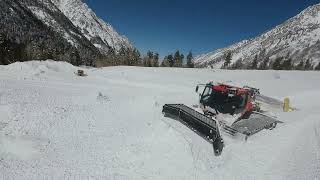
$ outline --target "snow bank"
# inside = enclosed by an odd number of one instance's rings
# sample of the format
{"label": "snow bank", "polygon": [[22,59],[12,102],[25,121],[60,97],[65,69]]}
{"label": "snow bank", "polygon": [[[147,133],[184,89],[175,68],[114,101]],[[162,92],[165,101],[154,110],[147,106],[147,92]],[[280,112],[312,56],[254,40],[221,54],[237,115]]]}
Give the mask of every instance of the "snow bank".
{"label": "snow bank", "polygon": [[45,61],[34,61],[22,62],[24,63],[18,62],[14,63],[7,66],[2,66],[2,72],[0,72],[1,73],[6,73],[3,75],[13,77],[19,79],[47,79],[50,77],[52,78],[73,76],[73,72],[75,72],[77,68],[68,63],[60,61],[47,60]]}
{"label": "snow bank", "polygon": [[[7,66],[0,66],[0,179],[140,179],[291,179],[320,179],[320,125],[319,121],[320,97],[320,77],[318,72],[236,71],[201,69],[184,69],[131,67],[83,68],[89,75],[85,77],[78,77],[73,74],[78,68],[63,62],[44,61],[40,62],[17,63]],[[190,106],[198,103],[198,97],[194,92],[196,84],[209,81],[228,82],[237,85],[248,85],[258,87],[263,94],[282,99],[288,96],[293,104],[298,110],[290,113],[275,112],[276,117],[285,122],[272,131],[266,130],[249,138],[246,142],[224,135],[226,146],[220,157],[214,157],[211,145],[179,122],[163,117],[161,110],[164,103],[183,103]]]}

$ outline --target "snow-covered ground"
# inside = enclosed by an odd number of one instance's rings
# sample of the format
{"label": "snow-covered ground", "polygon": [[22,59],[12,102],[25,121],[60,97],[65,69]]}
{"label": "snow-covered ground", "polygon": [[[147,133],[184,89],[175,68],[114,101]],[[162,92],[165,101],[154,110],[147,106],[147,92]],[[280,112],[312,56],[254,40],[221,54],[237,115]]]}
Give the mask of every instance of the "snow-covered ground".
{"label": "snow-covered ground", "polygon": [[[130,67],[112,67],[100,69],[84,68],[88,77],[78,77],[73,73],[78,69],[66,63],[49,61],[35,62],[17,63],[7,66],[0,66],[0,179],[131,179],[137,180],[146,179],[200,179],[320,179],[320,72],[237,71],[198,69],[146,68]],[[285,122],[272,131],[265,130],[245,141],[224,137],[226,145],[221,157],[214,157],[212,146],[179,122],[163,117],[161,111],[164,103],[183,103],[190,106],[197,104],[198,98],[194,91],[196,84],[209,81],[226,82],[231,80],[233,84],[259,87],[263,94],[280,99],[288,96],[298,111],[287,113],[275,112],[279,119]]]}

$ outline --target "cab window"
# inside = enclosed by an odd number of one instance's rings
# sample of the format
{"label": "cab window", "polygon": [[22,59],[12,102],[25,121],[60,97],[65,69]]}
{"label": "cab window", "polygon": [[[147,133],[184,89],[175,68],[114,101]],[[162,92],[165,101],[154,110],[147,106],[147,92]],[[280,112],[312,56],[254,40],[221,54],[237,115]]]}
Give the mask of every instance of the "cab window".
{"label": "cab window", "polygon": [[245,107],[247,99],[247,95],[246,94],[242,94],[240,99],[240,103],[239,107],[241,108]]}
{"label": "cab window", "polygon": [[212,91],[212,87],[206,87],[203,93],[202,97],[206,97],[211,95]]}

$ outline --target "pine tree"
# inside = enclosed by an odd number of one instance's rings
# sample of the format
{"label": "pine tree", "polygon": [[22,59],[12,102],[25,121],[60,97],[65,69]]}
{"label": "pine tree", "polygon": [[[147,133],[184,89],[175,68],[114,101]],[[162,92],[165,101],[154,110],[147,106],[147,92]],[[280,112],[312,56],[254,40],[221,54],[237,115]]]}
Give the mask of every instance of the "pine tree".
{"label": "pine tree", "polygon": [[188,55],[187,56],[187,67],[190,68],[194,68],[193,55],[191,51],[190,51]]}
{"label": "pine tree", "polygon": [[258,56],[258,59],[265,59],[266,57],[266,50],[264,47],[260,52]]}
{"label": "pine tree", "polygon": [[277,58],[276,58],[272,65],[272,69],[275,70],[282,70],[281,64],[282,65],[281,63],[283,58],[284,57],[279,57]]}
{"label": "pine tree", "polygon": [[142,60],[143,62],[143,66],[145,67],[149,66],[148,65],[149,58],[146,56],[144,56]]}
{"label": "pine tree", "polygon": [[153,65],[153,60],[154,56],[153,52],[149,51],[147,53],[146,63],[145,66],[148,67],[152,67]]}
{"label": "pine tree", "polygon": [[153,57],[153,67],[159,67],[159,54],[157,53],[155,53]]}
{"label": "pine tree", "polygon": [[256,55],[253,61],[252,62],[252,63],[249,68],[250,69],[257,69],[258,67],[258,55]]}
{"label": "pine tree", "polygon": [[228,68],[228,67],[231,63],[232,58],[232,54],[230,51],[226,53],[225,56],[225,61],[222,68]]}
{"label": "pine tree", "polygon": [[162,60],[161,65],[160,63],[160,67],[166,67],[166,64],[165,60]]}
{"label": "pine tree", "polygon": [[168,67],[169,66],[168,63],[168,56],[165,56],[161,63],[161,67]]}
{"label": "pine tree", "polygon": [[119,51],[118,55],[118,59],[119,59],[117,63],[119,64],[117,65],[128,65],[127,62],[127,58],[128,60],[127,56],[127,52],[126,48],[122,46]]}
{"label": "pine tree", "polygon": [[267,70],[268,68],[268,64],[270,60],[269,57],[266,57],[260,64],[258,69],[261,70]]}
{"label": "pine tree", "polygon": [[283,60],[282,66],[281,64],[282,69],[287,70],[292,70],[293,68],[293,66],[291,58],[288,59],[284,61]]}
{"label": "pine tree", "polygon": [[74,65],[79,66],[83,63],[81,63],[81,58],[78,51],[76,50],[74,53],[74,58],[75,62],[74,60]]}
{"label": "pine tree", "polygon": [[141,59],[141,55],[139,51],[136,49],[134,49],[133,52],[133,58],[132,62],[133,60],[132,64],[133,66],[137,66],[142,65]]}
{"label": "pine tree", "polygon": [[312,70],[312,65],[309,59],[308,59],[305,64],[304,69],[305,70]]}
{"label": "pine tree", "polygon": [[319,71],[320,71],[320,61],[317,66],[316,66],[314,70]]}
{"label": "pine tree", "polygon": [[289,51],[285,57],[285,59],[290,59],[290,53]]}
{"label": "pine tree", "polygon": [[179,63],[180,66],[178,67],[183,67],[184,59],[185,56],[181,53],[180,56],[180,65]]}
{"label": "pine tree", "polygon": [[147,57],[150,59],[154,58],[153,57],[153,52],[149,51],[147,53]]}
{"label": "pine tree", "polygon": [[172,56],[171,54],[167,56],[168,63],[169,67],[173,67],[174,65],[173,54]]}
{"label": "pine tree", "polygon": [[174,67],[182,67],[182,61],[181,56],[179,51],[175,51],[177,52],[175,53],[173,59],[174,63]]}
{"label": "pine tree", "polygon": [[7,64],[5,60],[5,46],[4,44],[5,40],[4,35],[0,33],[0,65],[5,65]]}
{"label": "pine tree", "polygon": [[295,66],[295,70],[304,70],[305,65],[304,61],[300,61],[300,63]]}

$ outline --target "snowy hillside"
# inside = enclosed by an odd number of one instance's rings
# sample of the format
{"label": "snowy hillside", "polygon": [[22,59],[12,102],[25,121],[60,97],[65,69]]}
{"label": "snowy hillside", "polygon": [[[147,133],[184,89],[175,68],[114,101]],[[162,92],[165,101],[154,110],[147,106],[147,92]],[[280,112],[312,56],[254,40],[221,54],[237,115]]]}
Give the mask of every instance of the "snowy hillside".
{"label": "snowy hillside", "polygon": [[[0,179],[153,179],[174,179],[178,180],[197,179],[320,179],[320,124],[319,120],[320,112],[320,77],[318,72],[234,71],[195,69],[145,68],[133,67],[114,67],[99,69],[92,68],[86,69],[87,77],[78,77],[73,74],[78,68],[64,62],[42,61],[44,62],[33,61],[22,63],[16,63],[6,66],[0,66]],[[282,99],[287,96],[291,98],[292,104],[300,110],[289,113],[276,112],[277,117],[285,122],[272,131],[266,130],[249,138],[247,142],[224,136],[226,147],[220,157],[214,157],[211,145],[179,122],[163,117],[161,110],[164,103],[183,103],[190,106],[198,103],[198,97],[194,91],[196,84],[213,80],[222,82],[231,81],[235,84],[259,87],[263,94]]]}
{"label": "snowy hillside", "polygon": [[128,39],[120,35],[108,24],[98,18],[90,8],[79,0],[58,1],[54,0],[0,0],[0,54],[3,58],[1,59],[0,64],[9,64],[18,61],[23,61],[35,59],[50,59],[66,61],[76,65],[80,64],[93,66],[97,60],[106,59],[107,51],[111,48],[118,50],[122,47],[132,49],[133,48]]}
{"label": "snowy hillside", "polygon": [[267,32],[258,37],[249,40],[245,40],[232,46],[221,49],[197,57],[195,63],[200,67],[205,67],[211,65],[216,68],[220,68],[226,52],[231,52],[233,55],[232,63],[236,62],[237,60],[241,60],[245,63],[250,63],[257,54],[259,61],[263,61],[264,59],[269,58],[272,60],[278,57],[292,58],[295,63],[298,63],[302,60],[310,59],[315,66],[320,60],[320,54],[319,50],[320,46],[320,4],[317,4],[306,9],[296,16],[288,20],[282,24]]}
{"label": "snowy hillside", "polygon": [[63,15],[60,11],[51,1],[52,0],[41,0],[36,1],[22,1],[24,5],[25,4],[26,4],[28,8],[36,17],[53,30],[61,34],[72,46],[79,47],[82,42],[88,40],[81,33],[77,28],[77,27],[72,25],[69,21],[68,18]]}
{"label": "snowy hillside", "polygon": [[94,61],[101,55],[99,51],[72,23],[67,17],[63,15],[59,9],[49,0],[34,1],[26,0],[0,0],[0,52],[1,59],[0,64],[9,64],[18,61],[23,61],[35,59],[51,59],[65,61],[75,64],[80,64],[93,65]]}
{"label": "snowy hillside", "polygon": [[71,21],[95,46],[103,52],[107,52],[110,47],[114,48],[118,50],[122,47],[132,48],[131,44],[127,38],[123,36],[121,36],[114,30],[112,26],[96,16],[96,14],[84,3],[80,0],[51,0]]}

